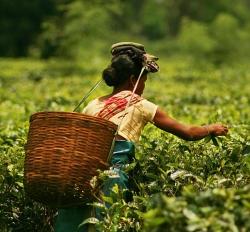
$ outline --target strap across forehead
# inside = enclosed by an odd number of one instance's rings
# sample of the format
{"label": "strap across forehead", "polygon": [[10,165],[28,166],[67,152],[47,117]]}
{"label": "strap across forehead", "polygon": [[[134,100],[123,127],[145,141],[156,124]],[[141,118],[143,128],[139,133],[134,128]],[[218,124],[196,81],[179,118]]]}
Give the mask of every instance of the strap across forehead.
{"label": "strap across forehead", "polygon": [[111,52],[112,56],[114,52],[115,53],[117,50],[121,50],[130,48],[134,48],[140,50],[142,51],[140,52],[145,52],[145,50],[144,45],[138,43],[130,42],[118,42],[120,43],[116,43],[111,46]]}
{"label": "strap across forehead", "polygon": [[158,57],[148,54],[145,50],[144,45],[138,43],[130,42],[118,42],[120,43],[116,43],[111,46],[111,53],[113,57],[113,58],[120,55],[125,54],[126,54],[132,58],[133,59],[137,59],[141,60],[142,63],[145,68],[148,72],[157,72],[159,69],[159,67],[157,63],[156,62],[158,59]]}
{"label": "strap across forehead", "polygon": [[137,59],[142,60],[142,55],[146,53],[144,49],[143,45],[138,44],[134,43],[126,42],[121,42],[123,43],[118,43],[113,45],[111,48],[111,53],[113,57],[114,57],[125,54],[132,58],[133,59]]}

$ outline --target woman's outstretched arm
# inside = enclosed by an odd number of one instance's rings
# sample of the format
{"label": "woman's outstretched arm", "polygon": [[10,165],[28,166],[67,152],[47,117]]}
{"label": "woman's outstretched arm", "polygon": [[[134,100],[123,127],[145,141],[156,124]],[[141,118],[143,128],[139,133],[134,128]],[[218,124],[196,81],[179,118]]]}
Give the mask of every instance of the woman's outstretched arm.
{"label": "woman's outstretched arm", "polygon": [[153,120],[154,124],[159,128],[165,131],[173,134],[185,140],[193,141],[202,139],[203,138],[209,135],[218,136],[223,136],[227,134],[229,129],[225,126],[219,123],[206,125],[207,126],[200,126],[188,125],[181,123],[167,115],[167,114],[158,108]]}

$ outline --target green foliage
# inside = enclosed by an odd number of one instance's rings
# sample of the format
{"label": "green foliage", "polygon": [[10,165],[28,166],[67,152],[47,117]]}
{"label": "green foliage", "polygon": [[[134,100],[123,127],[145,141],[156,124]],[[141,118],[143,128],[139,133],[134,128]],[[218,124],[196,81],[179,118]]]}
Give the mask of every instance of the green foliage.
{"label": "green foliage", "polygon": [[148,211],[144,214],[145,222],[145,226],[143,231],[163,231],[165,227],[170,231],[228,231],[232,232],[239,231],[248,231],[250,227],[249,221],[247,219],[249,216],[249,185],[239,190],[234,188],[224,189],[215,188],[213,189],[198,193],[193,190],[191,186],[185,188],[181,197],[166,197],[165,195],[161,194],[154,195],[150,200]]}
{"label": "green foliage", "polygon": [[1,33],[0,42],[0,56],[26,56],[29,52],[29,48],[36,43],[37,36],[41,33],[41,22],[49,15],[56,15],[56,1],[50,0],[35,0],[31,1],[25,0],[20,1],[18,0],[12,0],[11,2],[7,0],[0,0],[0,35]]}
{"label": "green foliage", "polygon": [[246,33],[242,31],[245,29],[241,29],[239,25],[239,21],[234,17],[232,15],[224,14],[223,13],[218,15],[210,26],[210,28],[211,34],[216,42],[216,46],[214,51],[216,55],[215,58],[221,61],[224,59],[228,59],[232,58],[241,57],[245,51],[243,50],[246,49],[248,45],[248,41],[243,34]]}
{"label": "green foliage", "polygon": [[[110,34],[110,31],[115,30],[117,21],[113,21],[115,17],[119,17],[119,12],[121,7],[117,1],[112,1],[106,2],[98,1],[76,0],[69,3],[60,5],[59,8],[62,15],[60,19],[56,18],[52,18],[51,20],[44,22],[44,29],[45,31],[41,43],[43,43],[45,52],[43,55],[44,57],[52,55],[54,50],[50,51],[48,50],[51,44],[55,49],[56,55],[67,57],[87,57],[91,52],[93,48],[97,51],[98,42],[100,43],[99,37],[102,42],[100,48],[102,47],[104,42]],[[89,51],[85,51],[87,47]]]}
{"label": "green foliage", "polygon": [[179,50],[188,54],[192,54],[193,57],[198,59],[203,58],[203,59],[207,58],[215,63],[225,63],[233,61],[237,59],[243,61],[246,57],[245,52],[249,50],[248,39],[250,35],[247,31],[246,27],[241,28],[237,19],[233,16],[229,14],[221,13],[209,24],[203,23],[186,19],[182,23],[181,30],[178,36],[178,44]]}
{"label": "green foliage", "polygon": [[0,203],[1,207],[0,212],[0,231],[8,232],[9,231],[51,231],[54,211],[32,201],[25,196],[23,186],[23,172],[24,152],[24,148],[26,141],[27,128],[28,124],[18,120],[10,121],[5,120],[5,127],[1,122],[0,141],[0,193]]}
{"label": "green foliage", "polygon": [[210,37],[208,28],[205,24],[194,21],[191,21],[187,19],[185,19],[182,24],[182,27],[179,36],[179,41],[178,41],[180,49],[184,52],[197,56],[201,56],[208,55],[214,50],[215,45],[215,41]]}
{"label": "green foliage", "polygon": [[[143,9],[141,15],[142,18],[144,19],[142,23],[142,29],[149,39],[157,39],[162,38],[167,35],[166,34],[167,23],[166,20],[165,7],[163,6],[162,8],[162,3],[160,2],[150,1],[146,1],[143,5]],[[158,13],[153,15],[153,12],[157,12]]]}
{"label": "green foliage", "polygon": [[[105,216],[104,221],[99,221],[93,218],[87,220],[94,224],[102,231],[165,231],[165,227],[170,231],[250,231],[249,219],[250,149],[249,125],[250,111],[249,112],[250,94],[248,83],[250,79],[248,65],[238,64],[217,68],[210,63],[193,62],[185,57],[179,57],[174,59],[159,60],[161,71],[153,76],[149,76],[144,96],[157,104],[171,115],[181,121],[192,124],[205,124],[211,122],[221,122],[230,126],[230,132],[227,137],[219,138],[208,138],[195,142],[188,142],[181,140],[150,125],[146,127],[136,150],[136,161],[127,167],[133,174],[137,187],[131,193],[133,197],[132,201],[126,202],[121,191],[115,186],[111,197],[103,196],[103,202],[94,202],[94,206],[102,210]],[[108,61],[98,57],[88,62],[75,62],[60,60],[41,61],[33,60],[0,60],[0,191],[0,231],[53,231],[52,225],[56,214],[55,210],[36,203],[25,196],[23,186],[23,171],[24,151],[30,115],[38,111],[53,110],[71,111],[90,87],[101,77],[100,73]],[[93,93],[89,100],[110,92],[108,88],[103,85]],[[109,209],[105,203],[112,205]]]}
{"label": "green foliage", "polygon": [[225,14],[221,14],[216,17],[214,21],[211,25],[211,33],[215,39],[217,44],[215,51],[217,54],[216,58],[221,59],[226,57],[229,58],[231,54],[232,55],[240,51],[238,44],[239,43],[241,43],[239,33],[239,27],[238,23],[236,19],[230,15]]}
{"label": "green foliage", "polygon": [[249,43],[250,35],[250,28],[249,5],[247,0],[240,0],[236,2],[232,0],[195,0],[191,1],[181,0],[130,0],[126,1],[116,0],[105,1],[95,0],[91,1],[85,0],[35,0],[31,3],[27,1],[12,1],[11,5],[7,0],[0,2],[0,56],[26,56],[41,57],[46,59],[54,56],[68,58],[91,59],[93,53],[101,55],[111,44],[120,41],[138,41],[145,42],[150,50],[158,46],[161,56],[181,54],[189,54],[196,60],[209,58],[214,64],[229,63],[241,60],[247,60],[250,49]]}

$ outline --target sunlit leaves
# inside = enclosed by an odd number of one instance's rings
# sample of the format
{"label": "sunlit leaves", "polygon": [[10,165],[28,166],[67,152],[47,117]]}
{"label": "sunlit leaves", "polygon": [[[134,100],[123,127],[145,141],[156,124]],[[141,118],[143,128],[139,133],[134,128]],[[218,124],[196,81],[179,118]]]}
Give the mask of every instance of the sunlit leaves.
{"label": "sunlit leaves", "polygon": [[[149,78],[144,96],[157,104],[171,115],[182,122],[194,124],[204,124],[213,123],[218,121],[229,125],[229,134],[225,137],[208,137],[204,140],[193,142],[184,141],[170,134],[163,132],[151,125],[146,127],[136,148],[136,160],[131,164],[126,166],[125,170],[132,174],[135,188],[128,192],[132,197],[132,201],[126,201],[125,197],[126,193],[116,186],[112,190],[110,196],[103,195],[97,196],[96,201],[92,205],[103,213],[103,220],[90,219],[84,222],[94,224],[103,232],[118,231],[127,231],[131,230],[148,232],[177,231],[250,231],[249,215],[250,203],[249,189],[250,179],[250,120],[250,98],[248,85],[249,81],[249,69],[240,65],[235,67],[224,67],[217,69],[208,64],[199,66],[183,60],[162,60],[162,72],[154,78]],[[79,65],[56,60],[42,63],[22,60],[15,62],[11,61],[0,61],[0,94],[0,205],[1,226],[15,230],[17,227],[29,232],[43,228],[47,232],[52,231],[53,211],[31,201],[24,196],[23,181],[23,171],[24,151],[30,115],[35,111],[54,110],[71,111],[94,82],[101,77],[98,70],[102,70],[103,61],[100,63],[93,61]],[[94,188],[98,187],[99,181],[104,181],[108,178],[117,178],[117,173],[112,169],[100,173],[99,178],[93,178],[91,183]],[[105,94],[109,91],[104,85],[93,93],[88,101]]]}

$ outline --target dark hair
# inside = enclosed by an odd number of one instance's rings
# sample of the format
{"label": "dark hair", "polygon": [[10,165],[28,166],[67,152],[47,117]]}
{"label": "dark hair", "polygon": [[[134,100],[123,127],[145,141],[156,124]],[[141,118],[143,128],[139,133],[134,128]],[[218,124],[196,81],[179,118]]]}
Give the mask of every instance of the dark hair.
{"label": "dark hair", "polygon": [[105,82],[108,86],[118,86],[122,84],[132,75],[133,75],[138,78],[142,68],[142,62],[138,59],[134,59],[130,58],[127,54],[123,54],[121,55],[115,56],[112,60],[111,64],[107,68],[103,70],[102,76]]}

